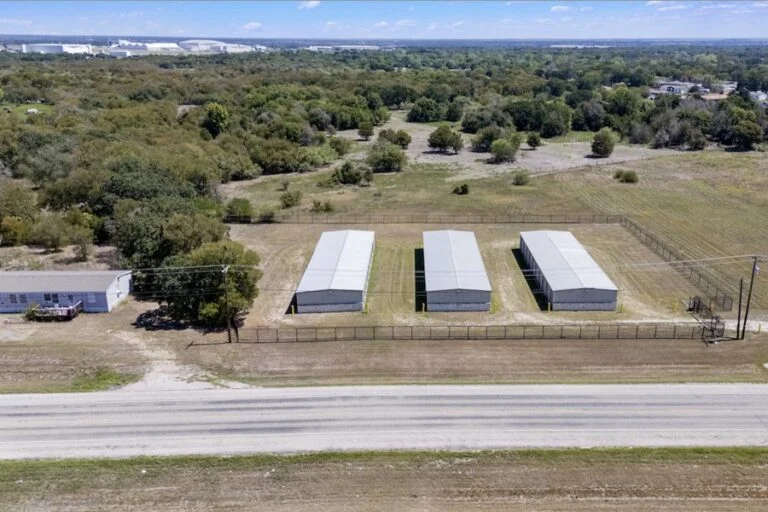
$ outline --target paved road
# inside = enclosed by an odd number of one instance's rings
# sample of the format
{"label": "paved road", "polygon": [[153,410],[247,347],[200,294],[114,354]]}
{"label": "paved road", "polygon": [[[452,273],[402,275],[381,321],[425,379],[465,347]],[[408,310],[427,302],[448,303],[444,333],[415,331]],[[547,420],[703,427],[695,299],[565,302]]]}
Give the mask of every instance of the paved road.
{"label": "paved road", "polygon": [[137,392],[111,392],[95,394],[0,395],[0,458],[77,457],[115,457],[141,455],[204,454],[369,449],[479,449],[483,448],[702,445],[768,445],[768,385],[478,386],[405,386],[173,391],[161,393]]}

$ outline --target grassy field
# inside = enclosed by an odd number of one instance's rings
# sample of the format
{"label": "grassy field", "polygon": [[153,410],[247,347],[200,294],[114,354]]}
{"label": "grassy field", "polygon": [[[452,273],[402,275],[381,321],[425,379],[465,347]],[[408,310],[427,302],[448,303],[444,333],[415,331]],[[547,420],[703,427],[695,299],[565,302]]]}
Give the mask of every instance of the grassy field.
{"label": "grassy field", "polygon": [[[29,116],[26,112],[30,109],[37,109],[42,114],[52,113],[55,110],[53,105],[38,103],[32,103],[28,104],[0,104],[0,116],[5,115],[16,115],[21,121]],[[11,113],[10,114],[2,110],[6,107],[11,109]]]}
{"label": "grassy field", "polygon": [[[320,225],[273,224],[269,225],[232,225],[231,236],[261,254],[264,276],[260,282],[260,295],[246,320],[245,326],[392,325],[436,325],[440,324],[493,325],[517,323],[550,323],[600,321],[625,321],[692,320],[680,302],[698,293],[696,288],[619,225],[462,225],[457,228],[475,231],[493,290],[492,297],[495,306],[491,313],[420,313],[416,307],[414,250],[422,246],[422,231],[451,228],[447,225],[335,225],[331,227]],[[511,250],[518,245],[520,229],[570,229],[584,244],[618,286],[620,310],[616,312],[547,312],[540,309]],[[301,314],[297,315],[286,314],[293,294],[321,233],[326,229],[373,229],[376,233],[376,259],[370,278],[368,296],[368,313]]]}
{"label": "grassy field", "polygon": [[764,511],[768,505],[765,475],[768,453],[764,448],[725,449],[613,449],[517,451],[451,453],[440,452],[336,453],[288,456],[146,458],[119,460],[0,462],[0,510],[163,510],[170,511],[255,509],[277,511],[318,510],[428,510],[453,511],[476,510],[544,510],[611,511],[640,510],[699,511],[703,510]]}

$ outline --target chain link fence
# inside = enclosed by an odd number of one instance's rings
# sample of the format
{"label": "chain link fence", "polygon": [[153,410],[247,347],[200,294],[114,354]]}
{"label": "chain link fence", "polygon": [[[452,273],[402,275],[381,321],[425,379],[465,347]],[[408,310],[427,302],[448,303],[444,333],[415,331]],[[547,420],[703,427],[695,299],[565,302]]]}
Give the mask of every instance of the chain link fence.
{"label": "chain link fence", "polygon": [[674,339],[702,339],[714,336],[722,337],[724,332],[714,333],[699,323],[680,323],[678,324],[603,324],[521,325],[455,326],[382,326],[324,327],[240,328],[239,333],[240,342],[265,343],[393,340],[561,340],[565,339],[584,340],[611,339],[625,340]]}
{"label": "chain link fence", "polygon": [[[615,224],[621,222],[621,216],[615,215],[585,214],[517,215],[492,214],[472,215],[439,215],[431,214],[391,215],[338,215],[316,214],[294,214],[292,215],[278,215],[267,223],[302,224],[351,224],[502,224]],[[260,219],[248,217],[226,216],[225,223],[265,223]]]}

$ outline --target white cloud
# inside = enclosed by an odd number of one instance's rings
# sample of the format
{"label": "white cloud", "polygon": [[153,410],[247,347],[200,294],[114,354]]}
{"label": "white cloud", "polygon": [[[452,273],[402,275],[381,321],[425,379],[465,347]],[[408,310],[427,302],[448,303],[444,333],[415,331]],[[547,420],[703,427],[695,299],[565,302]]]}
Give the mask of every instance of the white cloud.
{"label": "white cloud", "polygon": [[338,25],[338,23],[334,21],[330,21],[326,22],[325,26],[329,28],[334,27]]}
{"label": "white cloud", "polygon": [[688,6],[684,5],[670,5],[666,6],[658,7],[657,11],[662,12],[672,11],[683,10],[688,9]]}
{"label": "white cloud", "polygon": [[29,20],[25,20],[5,18],[0,18],[0,25],[18,25],[22,26],[31,25],[33,22]]}
{"label": "white cloud", "polygon": [[463,21],[457,21],[453,23],[452,22],[451,27],[458,27],[462,25],[464,25],[465,22]]}
{"label": "white cloud", "polygon": [[430,24],[426,26],[426,30],[435,30],[438,26],[438,24],[436,23],[430,23]]}
{"label": "white cloud", "polygon": [[730,4],[715,4],[713,5],[706,5],[699,8],[703,10],[724,9],[731,9],[737,6]]}
{"label": "white cloud", "polygon": [[593,7],[589,6],[587,6],[579,8],[579,12],[589,12],[593,11]]}
{"label": "white cloud", "polygon": [[567,16],[560,18],[560,21],[569,21],[573,19],[571,16]]}
{"label": "white cloud", "polygon": [[313,9],[321,5],[319,0],[306,0],[299,3],[299,9]]}
{"label": "white cloud", "polygon": [[572,10],[572,8],[568,6],[562,5],[555,5],[550,8],[551,13],[552,12],[567,12],[571,10]]}
{"label": "white cloud", "polygon": [[253,21],[255,22],[250,22],[244,25],[242,29],[249,30],[257,30],[261,28],[262,27],[262,23]]}
{"label": "white cloud", "polygon": [[755,2],[751,5],[754,7],[763,8],[768,8],[768,1],[762,1],[760,2]]}
{"label": "white cloud", "polygon": [[139,17],[144,15],[144,11],[133,11],[131,12],[121,12],[119,15],[120,18]]}
{"label": "white cloud", "polygon": [[397,26],[404,27],[410,26],[414,26],[415,25],[415,21],[411,19],[403,19],[393,23]]}
{"label": "white cloud", "polygon": [[647,6],[651,6],[661,4],[664,2],[660,0],[649,0],[651,1],[647,1],[645,5]]}
{"label": "white cloud", "polygon": [[536,23],[543,24],[548,24],[552,22],[553,21],[552,18],[547,18],[549,17],[544,18],[538,17],[540,18],[535,18]]}
{"label": "white cloud", "polygon": [[384,21],[381,21],[374,24],[374,27],[386,27],[390,25],[388,22]]}

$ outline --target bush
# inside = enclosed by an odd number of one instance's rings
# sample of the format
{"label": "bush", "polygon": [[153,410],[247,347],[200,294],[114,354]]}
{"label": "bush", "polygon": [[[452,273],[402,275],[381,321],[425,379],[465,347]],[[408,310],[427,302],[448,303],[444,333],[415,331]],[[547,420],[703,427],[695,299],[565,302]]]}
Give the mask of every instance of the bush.
{"label": "bush", "polygon": [[760,125],[754,122],[748,120],[744,120],[737,123],[733,130],[733,142],[737,149],[746,150],[752,150],[755,144],[761,142],[763,138],[763,131]]}
{"label": "bush", "polygon": [[513,176],[512,182],[514,186],[523,186],[528,184],[530,180],[530,174],[526,171],[517,171]]}
{"label": "bush", "polygon": [[360,123],[358,130],[358,135],[365,140],[368,141],[374,133],[373,123],[367,122]]}
{"label": "bush", "polygon": [[275,221],[276,211],[272,208],[263,208],[258,214],[258,223],[272,223]]}
{"label": "bush", "polygon": [[26,243],[29,237],[31,229],[31,222],[17,217],[8,216],[2,219],[0,223],[0,245],[5,245],[9,246],[22,245]]}
{"label": "bush", "polygon": [[621,183],[637,183],[639,180],[639,178],[635,171],[629,170],[617,170],[614,174],[614,179],[616,179]]}
{"label": "bush", "polygon": [[469,188],[468,184],[463,184],[453,188],[452,193],[458,195],[468,195],[469,193]]}
{"label": "bush", "polygon": [[652,136],[651,129],[646,123],[633,123],[630,131],[629,140],[630,144],[648,144],[652,140]]}
{"label": "bush", "polygon": [[231,218],[235,219],[239,222],[245,222],[250,223],[254,215],[254,210],[249,200],[242,198],[234,198],[227,203],[226,208],[226,215]]}
{"label": "bush", "polygon": [[29,237],[29,243],[33,245],[42,247],[50,251],[57,251],[70,240],[71,226],[59,215],[52,214],[41,217],[32,227]]}
{"label": "bush", "polygon": [[493,161],[496,163],[513,162],[515,158],[518,149],[518,145],[513,141],[506,139],[500,139],[493,142],[491,146],[491,152],[493,156]]}
{"label": "bush", "polygon": [[310,212],[317,213],[332,213],[335,209],[333,205],[330,200],[323,201],[315,199],[317,200],[313,200],[313,205]]}
{"label": "bush", "polygon": [[441,125],[429,135],[428,142],[429,147],[444,152],[451,148],[456,153],[462,149],[463,145],[463,141],[460,134],[451,130],[448,125]]}
{"label": "bush", "polygon": [[302,194],[300,191],[288,191],[283,193],[280,197],[280,201],[282,209],[288,209],[292,207],[298,206],[301,202]]}
{"label": "bush", "polygon": [[492,125],[480,129],[472,139],[471,144],[472,150],[476,152],[490,152],[493,142],[500,139],[504,136],[504,130],[496,125]]}
{"label": "bush", "polygon": [[78,261],[87,262],[93,245],[93,231],[86,227],[78,226],[71,229],[70,240],[74,247],[75,256]]}
{"label": "bush", "polygon": [[280,190],[283,191],[287,191],[289,188],[290,184],[290,180],[286,179],[285,179],[281,181],[280,186]]}
{"label": "bush", "polygon": [[597,132],[594,136],[591,147],[593,155],[603,158],[609,157],[612,153],[614,149],[616,141],[610,129],[604,128]]}
{"label": "bush", "polygon": [[541,138],[538,132],[532,132],[528,134],[527,141],[528,146],[532,149],[535,149],[541,145]]}
{"label": "bush", "polygon": [[407,118],[408,122],[431,122],[440,120],[443,114],[442,108],[440,106],[435,100],[428,98],[419,98],[408,113]]}
{"label": "bush", "polygon": [[331,137],[328,141],[328,146],[335,151],[338,157],[342,157],[350,152],[352,148],[353,143],[348,139],[340,137]]}
{"label": "bush", "polygon": [[400,147],[385,141],[379,141],[371,147],[366,160],[374,172],[397,172],[402,171],[407,163],[407,157]]}
{"label": "bush", "polygon": [[699,129],[694,129],[689,135],[686,142],[687,146],[690,151],[700,151],[706,148],[707,144],[707,139]]}

